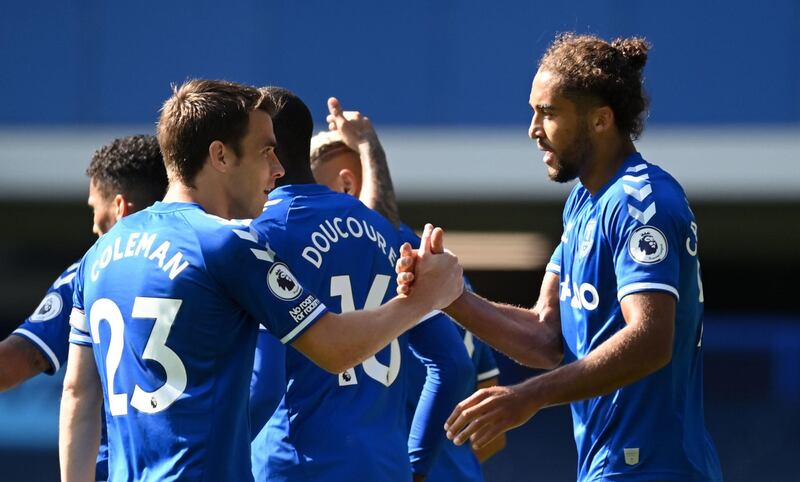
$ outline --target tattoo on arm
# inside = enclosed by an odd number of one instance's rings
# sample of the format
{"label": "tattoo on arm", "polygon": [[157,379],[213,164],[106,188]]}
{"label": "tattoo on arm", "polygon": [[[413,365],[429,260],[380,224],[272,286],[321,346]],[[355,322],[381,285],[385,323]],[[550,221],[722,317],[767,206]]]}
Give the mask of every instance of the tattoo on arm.
{"label": "tattoo on arm", "polygon": [[368,141],[366,147],[362,147],[360,153],[362,160],[364,179],[361,195],[361,200],[368,206],[380,213],[396,226],[400,226],[400,217],[385,152],[376,135],[372,135]]}
{"label": "tattoo on arm", "polygon": [[51,368],[50,363],[40,351],[30,342],[25,338],[15,335],[11,335],[0,343],[0,391],[9,389],[38,374]]}

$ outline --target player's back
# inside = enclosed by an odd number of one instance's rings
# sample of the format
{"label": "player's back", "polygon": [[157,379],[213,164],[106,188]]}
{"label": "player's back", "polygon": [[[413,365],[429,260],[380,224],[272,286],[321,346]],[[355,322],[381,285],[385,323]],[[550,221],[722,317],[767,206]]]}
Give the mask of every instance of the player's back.
{"label": "player's back", "polygon": [[247,397],[258,323],[231,298],[232,288],[221,274],[227,262],[233,270],[243,259],[228,249],[236,237],[230,223],[206,214],[198,205],[185,203],[161,203],[123,219],[86,254],[79,273],[81,294],[76,295],[76,307],[85,309],[85,333],[94,343],[94,354],[105,389],[110,448],[110,480],[186,480],[209,481],[250,479]]}
{"label": "player's back", "polygon": [[[410,476],[403,406],[405,398],[405,377],[400,374],[406,341],[404,335],[363,363],[338,376],[323,371],[291,347],[287,347],[286,368],[286,393],[275,413],[253,444],[253,465],[257,480],[360,480],[381,481],[408,480]],[[394,268],[399,242],[396,230],[388,221],[351,196],[334,192],[321,185],[290,185],[271,192],[267,209],[253,224],[255,231],[266,234],[277,257],[291,266],[297,278],[335,313],[376,307],[393,297],[396,287]],[[314,307],[297,298],[294,313],[298,322]]]}

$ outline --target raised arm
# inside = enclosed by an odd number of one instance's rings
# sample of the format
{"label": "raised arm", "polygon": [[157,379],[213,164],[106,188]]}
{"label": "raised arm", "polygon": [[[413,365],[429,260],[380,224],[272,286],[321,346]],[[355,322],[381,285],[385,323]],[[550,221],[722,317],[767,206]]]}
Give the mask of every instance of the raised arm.
{"label": "raised arm", "polygon": [[330,129],[339,131],[345,144],[360,155],[362,170],[362,184],[359,199],[366,205],[383,215],[396,226],[400,226],[400,220],[398,207],[385,152],[371,123],[367,117],[356,111],[343,111],[337,98],[331,97],[328,101],[329,114],[327,118]]}
{"label": "raised arm", "polygon": [[95,461],[98,452],[101,434],[101,413],[103,401],[102,387],[91,347],[72,344],[70,348],[67,368],[63,387],[59,423],[59,454],[62,482],[90,482],[95,480]]}
{"label": "raised arm", "polygon": [[672,355],[676,302],[672,295],[660,292],[643,292],[626,296],[620,303],[626,326],[582,359],[516,385],[507,387],[497,387],[481,390],[459,404],[446,425],[448,436],[460,445],[470,438],[475,449],[484,446],[499,434],[526,422],[541,408],[604,395],[638,380],[668,364]]}

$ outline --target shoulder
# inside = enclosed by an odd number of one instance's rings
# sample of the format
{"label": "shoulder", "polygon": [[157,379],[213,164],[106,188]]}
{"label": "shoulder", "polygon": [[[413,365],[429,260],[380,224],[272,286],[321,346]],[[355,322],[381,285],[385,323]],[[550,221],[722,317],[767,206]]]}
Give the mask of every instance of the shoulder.
{"label": "shoulder", "polygon": [[679,183],[668,173],[658,166],[642,160],[642,162],[628,168],[608,190],[602,211],[605,224],[636,223],[644,225],[651,224],[655,222],[668,223],[672,220],[683,222],[691,217],[691,213],[685,193]]}

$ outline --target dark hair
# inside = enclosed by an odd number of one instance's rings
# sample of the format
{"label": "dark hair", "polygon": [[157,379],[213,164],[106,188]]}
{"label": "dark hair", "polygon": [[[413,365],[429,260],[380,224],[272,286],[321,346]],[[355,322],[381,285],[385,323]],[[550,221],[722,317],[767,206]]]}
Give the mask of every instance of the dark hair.
{"label": "dark hair", "polygon": [[277,156],[285,170],[284,176],[277,180],[276,184],[281,185],[301,183],[313,183],[314,180],[310,165],[310,145],[313,132],[313,119],[310,111],[304,102],[296,95],[287,89],[280,87],[271,86],[259,89],[266,100],[274,106],[275,110],[272,120],[277,143],[276,152]]}
{"label": "dark hair", "polygon": [[156,137],[151,135],[137,135],[116,139],[95,152],[87,169],[86,173],[96,184],[103,195],[107,197],[121,194],[136,206],[137,210],[147,207],[164,197],[168,182],[163,160]]}
{"label": "dark hair", "polygon": [[650,44],[643,38],[619,38],[610,43],[592,35],[579,35],[572,33],[566,33],[558,36],[545,53],[539,63],[539,67],[558,76],[560,93],[565,96],[579,103],[595,103],[599,101],[613,110],[617,127],[623,133],[635,140],[640,136],[644,128],[648,100],[643,88],[642,71],[645,65]]}
{"label": "dark hair", "polygon": [[214,80],[194,79],[186,82],[178,88],[173,85],[173,94],[162,107],[157,129],[158,139],[170,179],[176,178],[188,186],[193,186],[196,175],[202,168],[208,155],[209,144],[217,140],[229,146],[239,155],[240,142],[247,132],[250,111],[260,109],[272,115],[272,105],[263,101],[263,96],[256,88],[232,82]]}

